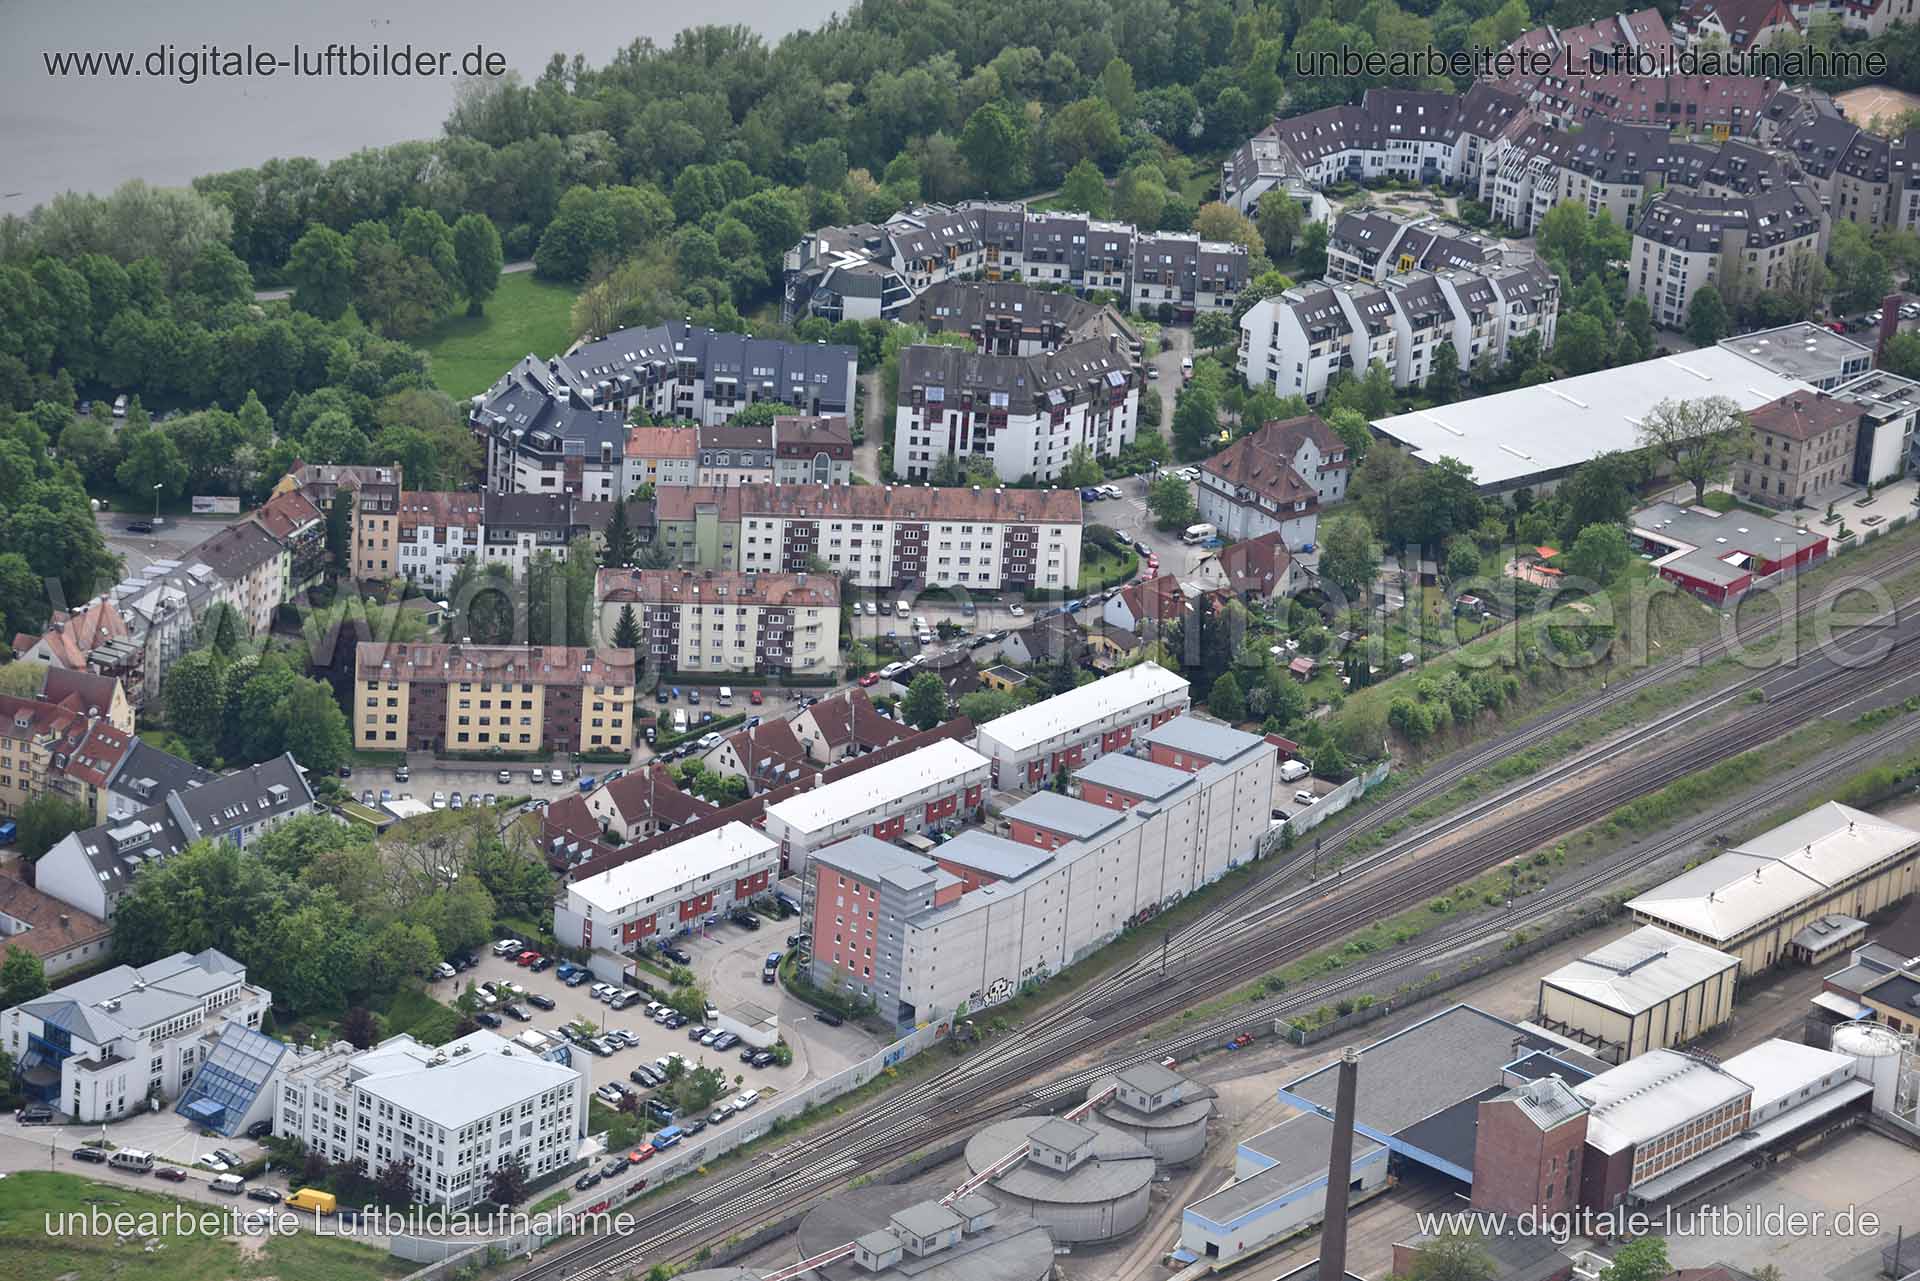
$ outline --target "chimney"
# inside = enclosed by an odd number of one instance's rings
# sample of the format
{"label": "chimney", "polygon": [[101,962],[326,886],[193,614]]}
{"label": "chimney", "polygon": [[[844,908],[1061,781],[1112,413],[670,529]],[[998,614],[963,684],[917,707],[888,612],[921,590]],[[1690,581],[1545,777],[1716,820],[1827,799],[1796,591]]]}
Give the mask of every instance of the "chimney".
{"label": "chimney", "polygon": [[1344,1281],[1346,1274],[1347,1219],[1350,1189],[1359,1050],[1350,1046],[1344,1049],[1338,1071],[1337,1091],[1318,1275],[1319,1281]]}

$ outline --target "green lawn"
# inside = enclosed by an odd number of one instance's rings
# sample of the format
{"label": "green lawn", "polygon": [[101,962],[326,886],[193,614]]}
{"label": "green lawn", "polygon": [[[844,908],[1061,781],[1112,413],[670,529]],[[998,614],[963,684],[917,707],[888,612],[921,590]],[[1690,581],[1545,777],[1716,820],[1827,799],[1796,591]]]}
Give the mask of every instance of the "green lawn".
{"label": "green lawn", "polygon": [[[191,1216],[225,1209],[60,1172],[27,1171],[0,1178],[0,1256],[8,1259],[0,1274],[67,1281],[113,1281],[135,1275],[146,1281],[205,1281],[209,1279],[298,1278],[302,1281],[364,1281],[368,1278],[403,1276],[417,1267],[363,1244],[340,1238],[318,1238],[308,1232],[272,1237],[263,1252],[252,1256],[218,1233],[184,1232],[161,1218],[182,1207]],[[111,1221],[96,1232],[83,1225],[62,1226],[59,1216],[97,1210],[104,1215],[155,1216],[153,1224],[127,1223],[136,1233],[121,1239]],[[160,1248],[150,1250],[140,1228],[158,1228],[153,1237]],[[192,1217],[185,1226],[198,1226]]]}
{"label": "green lawn", "polygon": [[1131,550],[1118,554],[1089,542],[1083,546],[1081,567],[1077,590],[1084,594],[1129,580],[1138,570],[1140,561],[1139,555]]}
{"label": "green lawn", "polygon": [[538,281],[531,272],[502,276],[498,290],[478,319],[461,313],[447,317],[418,345],[432,357],[435,382],[449,394],[461,399],[485,391],[511,364],[529,353],[544,358],[564,351],[571,339],[570,309],[576,292],[569,286]]}

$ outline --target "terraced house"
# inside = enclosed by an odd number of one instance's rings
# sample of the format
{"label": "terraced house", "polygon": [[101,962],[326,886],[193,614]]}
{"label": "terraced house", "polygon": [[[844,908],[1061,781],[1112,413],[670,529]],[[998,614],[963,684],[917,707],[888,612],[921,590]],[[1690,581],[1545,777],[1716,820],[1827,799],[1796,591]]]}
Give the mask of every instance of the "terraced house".
{"label": "terraced house", "polygon": [[625,608],[632,608],[643,637],[639,655],[665,671],[697,673],[773,673],[822,674],[839,666],[839,581],[831,575],[769,571],[602,569],[595,583],[600,635],[611,637]]}
{"label": "terraced house", "polygon": [[355,744],[364,750],[420,750],[456,754],[625,751],[632,745],[636,658],[632,650],[554,646],[394,645],[363,644],[357,650],[352,702]]}

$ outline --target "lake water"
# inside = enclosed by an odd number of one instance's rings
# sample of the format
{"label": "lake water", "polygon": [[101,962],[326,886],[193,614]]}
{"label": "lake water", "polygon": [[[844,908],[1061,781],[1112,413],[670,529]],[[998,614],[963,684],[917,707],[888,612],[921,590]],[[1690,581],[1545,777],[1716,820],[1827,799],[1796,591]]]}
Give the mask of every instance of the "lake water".
{"label": "lake water", "polygon": [[[128,0],[0,0],[0,213],[23,213],[62,190],[104,192],[135,176],[160,185],[180,185],[202,173],[251,166],[278,155],[331,160],[361,148],[436,136],[453,98],[462,59],[478,50],[532,80],[556,51],[601,65],[632,39],[644,36],[664,45],[690,21],[751,26],[771,41],[799,27],[815,25],[844,6],[843,0],[707,0],[696,8],[588,0],[549,4],[519,0]],[[331,44],[371,50],[409,46],[453,74],[298,75],[286,68],[267,76],[202,76],[190,85],[160,58],[212,46],[262,57],[306,61]],[[122,75],[50,74],[46,54],[129,53],[138,72]]]}

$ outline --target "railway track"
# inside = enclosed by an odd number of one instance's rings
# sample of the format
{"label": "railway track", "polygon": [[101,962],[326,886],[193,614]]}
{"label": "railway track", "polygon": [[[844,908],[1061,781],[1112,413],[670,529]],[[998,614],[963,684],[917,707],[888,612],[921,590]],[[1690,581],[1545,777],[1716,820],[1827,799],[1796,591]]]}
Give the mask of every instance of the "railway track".
{"label": "railway track", "polygon": [[[953,1065],[939,1076],[878,1098],[831,1128],[767,1154],[751,1165],[648,1212],[628,1235],[588,1239],[518,1273],[519,1281],[591,1281],[690,1253],[699,1243],[787,1208],[844,1178],[1007,1113],[1038,1107],[1130,1063],[1181,1054],[1452,951],[1562,908],[1606,882],[1682,847],[1726,820],[1726,806],[1688,824],[1621,864],[1573,878],[1490,925],[1453,930],[1373,966],[1344,968],[1332,979],[1290,990],[1286,1002],[1263,1002],[1007,1098],[999,1097],[1051,1067],[1152,1023],[1420,901],[1676,779],[1773,739],[1800,723],[1920,674],[1920,643],[1904,643],[1875,667],[1850,668],[1823,657],[1804,667],[1762,671],[1575,757],[1550,772],[1549,781],[1567,779],[1646,749],[1650,742],[1761,689],[1766,701],[1703,743],[1683,743],[1651,754],[1649,761],[1541,812],[1498,823],[1472,845],[1386,873],[1388,865],[1507,806],[1520,788],[1510,789],[1384,847],[1329,881],[1285,894],[1276,890],[1304,862],[1301,856],[1278,865],[1175,934],[1161,978],[1158,957],[1133,963],[1044,1011],[1029,1027]],[[1541,742],[1676,675],[1759,641],[1842,598],[1851,588],[1842,582],[1800,602],[1793,615],[1704,645],[1681,660],[1650,668],[1438,768],[1326,842],[1322,854],[1335,854],[1356,832],[1399,817],[1480,769]],[[1839,774],[1878,751],[1920,738],[1920,724],[1895,723],[1800,773],[1802,782]],[[1920,566],[1920,547],[1872,565],[1882,575]]]}

